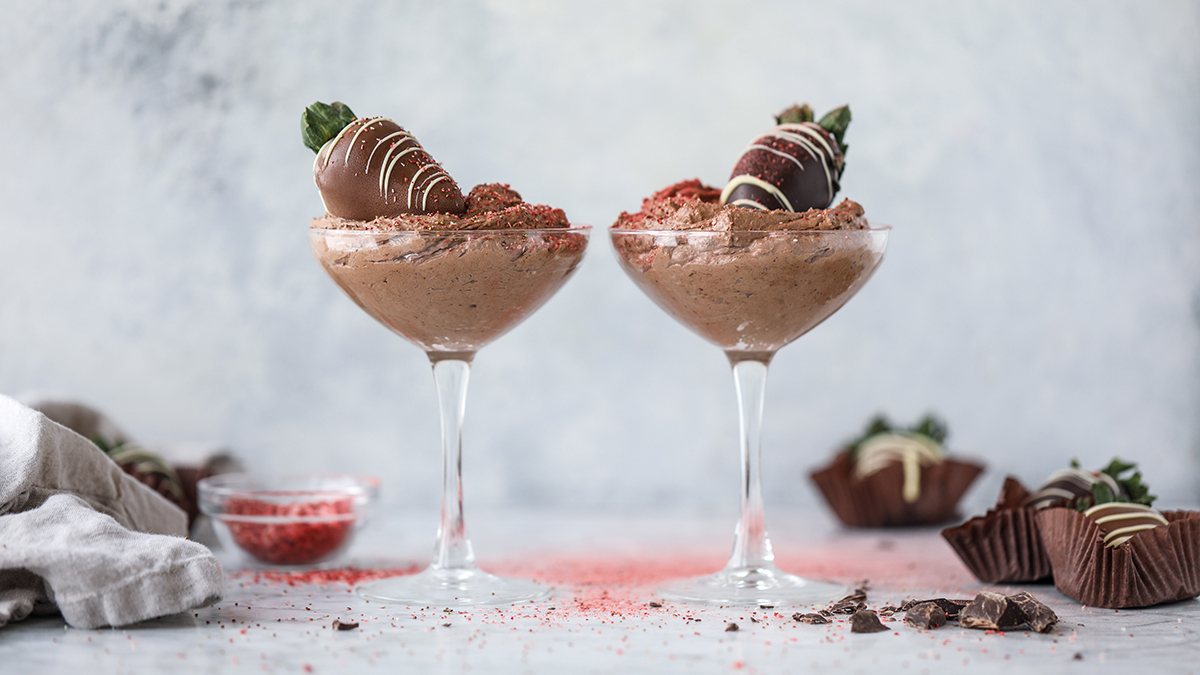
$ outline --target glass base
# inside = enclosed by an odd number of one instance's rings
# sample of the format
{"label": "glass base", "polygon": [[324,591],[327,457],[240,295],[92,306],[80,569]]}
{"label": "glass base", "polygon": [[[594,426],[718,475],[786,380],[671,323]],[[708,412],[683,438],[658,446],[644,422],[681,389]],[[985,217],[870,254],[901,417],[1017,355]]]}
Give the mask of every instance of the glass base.
{"label": "glass base", "polygon": [[849,589],[841,585],[807,579],[794,575],[784,573],[773,566],[764,566],[727,568],[715,574],[678,581],[657,590],[655,594],[666,600],[728,606],[782,607],[833,603],[849,594]]}
{"label": "glass base", "polygon": [[529,580],[499,577],[475,568],[463,569],[439,569],[430,567],[417,574],[386,578],[361,584],[354,589],[358,595],[368,600],[385,603],[444,607],[502,605],[539,600],[548,596],[551,588]]}

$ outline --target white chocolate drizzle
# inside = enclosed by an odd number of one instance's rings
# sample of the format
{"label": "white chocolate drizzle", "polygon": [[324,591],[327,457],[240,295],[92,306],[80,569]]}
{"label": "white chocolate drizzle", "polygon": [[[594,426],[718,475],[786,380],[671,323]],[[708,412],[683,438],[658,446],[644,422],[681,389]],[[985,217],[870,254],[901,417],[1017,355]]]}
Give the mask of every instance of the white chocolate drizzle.
{"label": "white chocolate drizzle", "polygon": [[423,211],[427,211],[427,203],[429,195],[435,185],[444,180],[449,180],[449,176],[443,171],[435,178],[427,184],[423,191],[421,209]]}
{"label": "white chocolate drizzle", "polygon": [[943,451],[939,445],[927,437],[916,434],[886,432],[873,436],[862,443],[859,447],[854,473],[855,477],[862,479],[898,461],[902,464],[903,474],[902,496],[906,503],[915,503],[920,495],[920,465],[939,464],[943,461]]}
{"label": "white chocolate drizzle", "polygon": [[351,138],[350,142],[343,160],[343,165],[348,165],[349,160],[360,135],[377,121],[377,120],[382,119],[377,117],[364,120],[355,133]]}
{"label": "white chocolate drizzle", "polygon": [[[411,132],[401,129],[376,140],[366,160],[364,171],[370,173],[375,154],[380,148],[387,146],[378,166],[380,195],[386,200],[392,171],[408,154],[424,150]],[[347,165],[361,135],[377,122],[387,119],[382,117],[360,118],[347,125],[335,136],[323,145],[314,161],[314,173],[329,166],[334,150],[354,127],[342,164]],[[426,210],[429,196],[435,185],[443,181],[454,181],[426,152],[426,163],[418,168],[409,181],[406,199],[407,208],[411,211],[414,207],[415,190],[419,191],[422,211]]]}
{"label": "white chocolate drizzle", "polygon": [[[404,130],[401,130],[378,140],[368,157],[366,164],[367,167],[369,167],[376,151],[387,141],[398,136],[414,140],[411,134]],[[397,144],[404,142],[402,141],[397,141]]]}
{"label": "white chocolate drizzle", "polygon": [[[405,155],[422,149],[416,143],[415,139],[413,139],[414,145],[397,154],[387,166],[386,173],[383,169],[381,164],[379,187],[381,196],[386,199],[387,195],[387,187],[390,180],[390,174],[397,163],[399,163]],[[387,162],[387,155],[394,149],[394,145],[384,157],[383,162]]]}
{"label": "white chocolate drizzle", "polygon": [[751,175],[744,174],[735,177],[731,179],[722,192],[720,199],[721,203],[726,203],[726,201],[735,188],[741,185],[750,185],[761,188],[766,191],[778,200],[781,205],[789,212],[795,212],[790,202],[784,194],[778,187],[759,178]]}
{"label": "white chocolate drizzle", "polygon": [[[762,144],[765,139],[774,138],[800,146],[814,158],[819,160],[825,174],[828,194],[827,202],[832,202],[834,191],[833,185],[834,151],[822,134],[819,126],[813,123],[779,125],[753,139],[743,151],[742,156],[752,151],[761,150],[783,157],[792,162],[803,171],[806,167],[793,155]],[[724,204],[734,189],[743,184],[754,185],[764,189],[774,196],[790,211],[795,211],[779,188],[753,176],[744,174],[732,177],[722,193],[720,202]],[[745,206],[755,203],[751,200],[737,200],[736,205]]]}

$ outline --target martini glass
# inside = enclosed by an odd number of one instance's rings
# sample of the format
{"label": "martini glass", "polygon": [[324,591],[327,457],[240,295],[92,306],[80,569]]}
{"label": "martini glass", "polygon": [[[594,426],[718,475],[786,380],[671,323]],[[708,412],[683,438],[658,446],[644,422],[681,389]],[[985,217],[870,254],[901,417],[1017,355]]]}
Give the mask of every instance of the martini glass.
{"label": "martini glass", "polygon": [[443,477],[442,510],[433,558],[428,568],[416,575],[386,578],[361,585],[355,590],[364,598],[384,602],[436,606],[500,605],[545,597],[550,589],[532,581],[499,577],[478,569],[465,528],[462,503],[461,438],[470,365],[477,351],[527,318],[564,284],[583,257],[591,228],[568,228],[389,232],[311,228],[309,241],[314,255],[332,279],[364,312],[425,351],[431,361],[439,402],[442,429]]}
{"label": "martini glass", "polygon": [[807,332],[834,313],[865,284],[882,259],[890,229],[778,231],[663,231],[613,228],[609,231],[621,266],[636,284],[669,315],[725,351],[733,370],[740,419],[741,507],[732,554],[724,569],[715,574],[676,582],[657,591],[665,599],[723,605],[781,606],[811,604],[838,599],[846,588],[785,573],[777,569],[765,525],[761,488],[760,432],[768,366],[777,350]]}

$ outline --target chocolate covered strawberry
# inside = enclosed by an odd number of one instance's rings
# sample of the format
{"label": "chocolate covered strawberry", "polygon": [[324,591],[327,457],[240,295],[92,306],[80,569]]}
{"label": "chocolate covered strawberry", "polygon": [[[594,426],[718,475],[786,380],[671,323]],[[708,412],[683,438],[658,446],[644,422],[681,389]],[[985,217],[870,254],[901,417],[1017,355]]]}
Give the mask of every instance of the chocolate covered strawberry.
{"label": "chocolate covered strawberry", "polygon": [[847,105],[831,111],[814,123],[813,110],[806,104],[789,108],[776,117],[777,126],[753,139],[737,161],[728,183],[721,194],[721,203],[763,210],[781,210],[795,212],[828,208],[840,188],[839,181],[844,168],[845,146],[842,139],[852,117]]}
{"label": "chocolate covered strawberry", "polygon": [[422,148],[413,135],[391,120],[381,117],[357,118],[349,108],[340,102],[329,104],[317,102],[307,108],[302,116],[302,132],[306,146],[317,152],[314,168],[314,178],[328,213],[344,219],[365,221],[404,214],[465,213],[466,205],[460,188],[444,169]]}

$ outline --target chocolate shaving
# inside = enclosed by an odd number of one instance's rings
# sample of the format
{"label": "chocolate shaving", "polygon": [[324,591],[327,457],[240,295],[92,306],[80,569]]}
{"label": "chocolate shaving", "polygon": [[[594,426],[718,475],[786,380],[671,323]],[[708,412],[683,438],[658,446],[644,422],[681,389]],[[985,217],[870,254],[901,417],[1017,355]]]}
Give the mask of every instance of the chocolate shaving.
{"label": "chocolate shaving", "polygon": [[947,614],[939,605],[933,602],[925,602],[913,606],[906,611],[904,622],[912,627],[920,629],[937,629],[947,622]]}
{"label": "chocolate shaving", "polygon": [[888,630],[880,621],[878,617],[874,611],[866,609],[860,609],[853,614],[851,618],[851,632],[856,633],[872,633],[886,631]]}
{"label": "chocolate shaving", "polygon": [[792,618],[797,622],[817,625],[830,623],[830,620],[820,614],[814,613],[805,614],[798,612],[792,615]]}
{"label": "chocolate shaving", "polygon": [[735,623],[731,622],[726,625],[725,632],[735,632],[739,630],[739,626]]}
{"label": "chocolate shaving", "polygon": [[357,629],[359,626],[359,622],[341,622],[340,620],[334,619],[332,623],[332,629],[339,631],[345,631]]}

